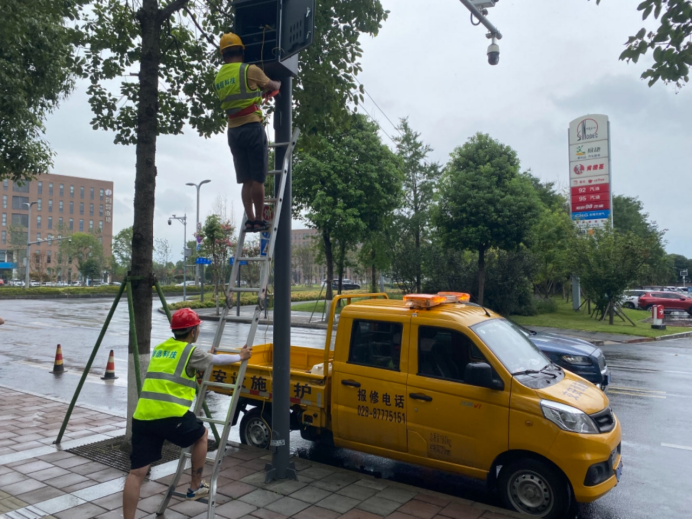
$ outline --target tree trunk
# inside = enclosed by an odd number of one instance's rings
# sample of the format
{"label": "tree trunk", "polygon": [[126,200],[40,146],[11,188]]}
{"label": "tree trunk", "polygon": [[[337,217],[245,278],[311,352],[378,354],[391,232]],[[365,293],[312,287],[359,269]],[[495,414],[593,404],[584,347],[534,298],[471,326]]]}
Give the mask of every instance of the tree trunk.
{"label": "tree trunk", "polygon": [[371,292],[375,293],[377,291],[376,268],[376,261],[375,263],[376,253],[374,245],[371,254]]}
{"label": "tree trunk", "polygon": [[343,282],[342,284],[344,274],[345,252],[345,244],[341,242],[339,246],[340,252],[339,250],[338,269],[338,294],[342,295]]}
{"label": "tree trunk", "polygon": [[484,295],[485,273],[485,246],[479,246],[478,269],[478,296],[477,300],[479,305],[483,305],[484,301]]}
{"label": "tree trunk", "polygon": [[333,298],[332,284],[333,274],[333,255],[331,239],[329,235],[326,231],[323,231],[323,240],[325,252],[326,268],[326,299],[329,303]]}
{"label": "tree trunk", "polygon": [[609,302],[608,306],[609,324],[609,325],[613,325],[614,323],[614,306],[613,302]]}
{"label": "tree trunk", "polygon": [[[153,243],[153,222],[155,202],[155,190],[157,170],[155,161],[156,153],[158,98],[158,70],[160,62],[160,24],[157,0],[143,0],[142,7],[137,14],[141,27],[142,47],[139,76],[139,91],[136,157],[136,168],[132,249],[132,288],[136,336],[139,352],[133,353],[133,337],[129,342],[129,356],[139,355],[141,369],[144,373],[148,367],[151,336],[153,271],[152,267]],[[133,377],[128,380],[128,422],[127,437],[131,435],[131,418],[137,403],[137,395]]]}

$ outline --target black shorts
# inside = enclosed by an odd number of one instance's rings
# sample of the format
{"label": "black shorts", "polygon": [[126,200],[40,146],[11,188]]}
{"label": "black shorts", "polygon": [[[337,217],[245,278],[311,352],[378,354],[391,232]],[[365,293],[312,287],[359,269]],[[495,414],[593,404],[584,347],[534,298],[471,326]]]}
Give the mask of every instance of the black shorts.
{"label": "black shorts", "polygon": [[267,175],[268,167],[268,146],[266,132],[260,122],[246,124],[233,128],[228,128],[227,134],[229,147],[232,153],[238,183],[241,184],[251,180],[264,183]]}
{"label": "black shorts", "polygon": [[205,428],[202,422],[191,411],[187,411],[182,417],[174,417],[147,421],[132,419],[132,440],[131,469],[136,469],[144,467],[162,458],[162,449],[164,441],[168,441],[182,448],[187,448],[193,444],[205,434]]}

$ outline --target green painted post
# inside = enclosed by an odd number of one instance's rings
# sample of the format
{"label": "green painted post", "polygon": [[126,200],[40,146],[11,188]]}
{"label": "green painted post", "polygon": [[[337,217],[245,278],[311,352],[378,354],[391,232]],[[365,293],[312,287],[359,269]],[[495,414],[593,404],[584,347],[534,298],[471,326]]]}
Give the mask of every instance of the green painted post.
{"label": "green painted post", "polygon": [[135,323],[134,310],[132,296],[132,290],[130,277],[126,277],[127,284],[129,320],[130,330],[133,346],[133,358],[138,397],[140,395],[142,386],[139,358],[139,351]]}
{"label": "green painted post", "polygon": [[99,336],[88,361],[68,409],[57,438],[54,442],[54,444],[59,444],[63,436],[70,417],[82,388],[92,365],[99,348],[107,330],[115,310],[126,286],[125,280],[121,285],[114,301],[108,314]]}

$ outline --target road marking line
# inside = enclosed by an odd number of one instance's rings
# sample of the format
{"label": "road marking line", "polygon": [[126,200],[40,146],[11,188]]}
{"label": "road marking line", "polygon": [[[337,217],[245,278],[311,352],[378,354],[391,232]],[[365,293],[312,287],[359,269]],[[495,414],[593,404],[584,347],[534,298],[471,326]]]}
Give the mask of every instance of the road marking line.
{"label": "road marking line", "polygon": [[661,443],[661,446],[666,447],[679,449],[693,451],[693,448],[691,447],[678,445],[665,443]]}
{"label": "road marking line", "polygon": [[642,393],[626,392],[613,390],[609,390],[609,394],[619,394],[637,396],[642,397],[655,398],[666,399],[666,396]]}
{"label": "road marking line", "polygon": [[647,389],[639,388],[628,387],[622,386],[610,385],[610,388],[621,390],[638,391],[638,392],[655,393],[666,394],[666,392],[664,391],[651,390]]}
{"label": "road marking line", "polygon": [[659,373],[657,372],[672,373],[683,374],[687,375],[691,375],[690,371],[663,370],[649,369],[641,368],[630,366],[624,366],[608,364],[609,368],[613,369],[622,370],[634,370],[644,372]]}

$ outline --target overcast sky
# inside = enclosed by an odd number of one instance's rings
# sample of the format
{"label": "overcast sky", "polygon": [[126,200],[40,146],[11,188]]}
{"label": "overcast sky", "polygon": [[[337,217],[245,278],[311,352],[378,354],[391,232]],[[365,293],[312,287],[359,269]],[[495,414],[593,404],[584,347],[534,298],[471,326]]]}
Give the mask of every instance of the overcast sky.
{"label": "overcast sky", "polygon": [[[434,150],[431,158],[445,164],[451,151],[480,130],[517,150],[523,169],[531,169],[534,175],[567,189],[569,173],[567,131],[569,121],[586,113],[606,113],[612,126],[612,193],[638,197],[659,227],[666,230],[667,251],[691,257],[691,140],[691,85],[680,90],[659,83],[650,89],[639,77],[650,59],[633,64],[618,61],[624,42],[644,25],[636,8],[639,1],[605,0],[599,5],[589,0],[501,0],[488,16],[503,35],[500,45],[500,64],[494,67],[487,64],[485,28],[470,25],[468,11],[456,0],[381,0],[390,14],[377,38],[362,38],[364,53],[360,80],[392,123],[409,116],[410,124]],[[211,211],[218,196],[226,200],[238,225],[243,211],[225,134],[205,140],[189,129],[184,135],[159,137],[157,160],[158,170],[155,218],[155,237],[169,239],[176,256],[182,249],[182,224],[167,225],[167,219],[172,213],[190,215],[188,231],[192,240],[196,190],[184,184],[209,179],[213,182],[201,188],[201,221]],[[84,82],[47,121],[47,139],[57,154],[53,173],[109,180],[115,183],[114,232],[132,224],[136,149],[113,144],[113,133],[92,130]],[[381,123],[384,142],[392,146],[393,127],[367,96],[364,109]]]}

